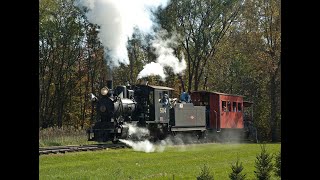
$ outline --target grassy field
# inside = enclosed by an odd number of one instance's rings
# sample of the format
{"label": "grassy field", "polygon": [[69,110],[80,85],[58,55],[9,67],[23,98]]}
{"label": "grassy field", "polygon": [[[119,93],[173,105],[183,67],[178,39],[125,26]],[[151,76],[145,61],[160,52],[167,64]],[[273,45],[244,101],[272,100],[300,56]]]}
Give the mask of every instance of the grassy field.
{"label": "grassy field", "polygon": [[41,130],[39,130],[39,147],[55,146],[72,145],[76,145],[83,144],[81,145],[88,144],[92,144],[97,142],[88,141],[88,138],[85,130],[80,130],[69,127],[70,128],[49,128]]}
{"label": "grassy field", "polygon": [[[132,149],[121,149],[115,150],[109,149],[100,151],[45,155],[39,156],[39,179],[120,179],[118,180],[130,179],[195,179],[199,175],[204,164],[208,166],[214,178],[220,180],[229,179],[228,176],[231,171],[231,163],[235,162],[238,155],[244,167],[243,172],[247,174],[247,179],[255,179],[254,172],[254,166],[256,155],[261,151],[260,144],[214,144],[191,145],[174,147],[167,147],[164,152],[158,152],[148,153],[135,151]],[[266,151],[272,154],[279,152],[282,144],[266,144]],[[272,179],[280,179],[272,174]]]}

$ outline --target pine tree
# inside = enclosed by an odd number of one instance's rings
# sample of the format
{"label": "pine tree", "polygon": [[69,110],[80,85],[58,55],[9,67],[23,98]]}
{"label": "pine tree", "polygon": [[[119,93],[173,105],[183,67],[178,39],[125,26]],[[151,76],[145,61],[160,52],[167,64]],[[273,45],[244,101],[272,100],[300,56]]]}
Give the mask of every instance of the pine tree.
{"label": "pine tree", "polygon": [[243,174],[241,173],[244,167],[243,168],[242,161],[239,165],[239,157],[237,157],[237,160],[234,165],[233,163],[231,166],[232,171],[229,175],[229,178],[232,180],[244,180],[246,175],[247,174]]}
{"label": "pine tree", "polygon": [[201,170],[201,173],[200,174],[197,178],[197,180],[214,180],[213,174],[212,176],[210,173],[209,169],[205,164]]}
{"label": "pine tree", "polygon": [[273,168],[272,159],[272,155],[271,155],[267,152],[265,148],[265,144],[261,145],[261,152],[256,157],[255,165],[256,171],[254,171],[256,177],[260,180],[266,180],[270,179],[271,175],[271,172]]}
{"label": "pine tree", "polygon": [[281,151],[276,155],[275,160],[275,166],[274,170],[276,175],[280,177],[281,177]]}

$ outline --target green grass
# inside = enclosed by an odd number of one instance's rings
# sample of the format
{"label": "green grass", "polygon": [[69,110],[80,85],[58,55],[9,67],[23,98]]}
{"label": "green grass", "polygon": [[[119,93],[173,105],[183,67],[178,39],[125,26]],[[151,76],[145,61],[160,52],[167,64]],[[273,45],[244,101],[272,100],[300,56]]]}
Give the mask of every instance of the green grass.
{"label": "green grass", "polygon": [[[238,155],[244,167],[243,172],[247,174],[247,179],[255,179],[254,172],[254,165],[256,156],[261,150],[259,144],[205,144],[201,145],[192,145],[181,147],[168,147],[163,153],[157,152],[151,153],[137,152],[132,149],[122,149],[114,150],[110,149],[106,150],[90,152],[82,152],[61,154],[43,155],[39,156],[39,179],[117,179],[121,180],[126,179],[174,179],[189,179],[195,179],[199,175],[204,164],[208,166],[210,171],[214,178],[220,180],[229,179],[228,176],[231,171],[231,163],[235,162]],[[280,151],[281,144],[266,144],[266,151],[274,154]],[[274,173],[272,173],[272,179],[280,179],[275,177]]]}
{"label": "green grass", "polygon": [[65,127],[59,128],[53,127],[55,128],[50,128],[39,130],[39,147],[55,146],[74,145],[78,145],[83,144],[81,145],[88,144],[92,144],[97,142],[88,141],[88,138],[85,130],[81,130],[70,127]]}

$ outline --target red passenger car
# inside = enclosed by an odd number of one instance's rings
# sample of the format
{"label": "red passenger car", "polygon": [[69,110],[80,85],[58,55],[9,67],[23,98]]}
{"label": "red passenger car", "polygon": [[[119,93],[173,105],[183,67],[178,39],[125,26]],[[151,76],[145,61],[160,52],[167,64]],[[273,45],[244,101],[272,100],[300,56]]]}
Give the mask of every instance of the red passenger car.
{"label": "red passenger car", "polygon": [[229,130],[239,131],[244,129],[243,114],[243,96],[239,95],[235,95],[217,92],[200,91],[196,91],[191,93],[191,97],[192,101],[195,106],[206,106],[206,122],[207,130],[211,130],[217,132]]}

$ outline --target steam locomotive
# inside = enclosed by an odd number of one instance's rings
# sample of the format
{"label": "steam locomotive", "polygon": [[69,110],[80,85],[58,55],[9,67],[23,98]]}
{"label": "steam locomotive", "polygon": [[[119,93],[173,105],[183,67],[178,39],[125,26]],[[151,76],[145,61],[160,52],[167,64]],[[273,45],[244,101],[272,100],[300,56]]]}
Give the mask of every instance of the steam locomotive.
{"label": "steam locomotive", "polygon": [[91,93],[91,101],[95,103],[98,120],[87,132],[89,141],[95,141],[102,142],[111,141],[116,144],[120,139],[124,139],[128,138],[128,128],[127,124],[134,124],[140,127],[144,127],[151,131],[148,138],[155,141],[163,139],[170,134],[173,135],[179,133],[191,133],[195,135],[199,138],[207,138],[209,134],[214,134],[212,138],[219,137],[223,134],[238,132],[240,136],[244,136],[248,137],[251,131],[249,127],[248,120],[244,119],[243,106],[249,107],[252,104],[243,101],[243,96],[215,92],[203,91],[197,91],[190,93],[183,92],[178,99],[170,97],[174,89],[169,87],[148,85],[147,83],[142,84],[112,87],[112,81],[108,81],[107,86],[101,89],[99,98]]}

